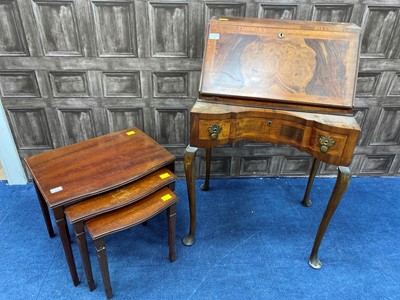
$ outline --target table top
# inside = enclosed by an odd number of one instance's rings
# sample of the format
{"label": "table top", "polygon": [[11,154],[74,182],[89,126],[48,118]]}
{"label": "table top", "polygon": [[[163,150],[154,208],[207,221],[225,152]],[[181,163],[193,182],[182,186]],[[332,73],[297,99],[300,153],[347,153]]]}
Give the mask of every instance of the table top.
{"label": "table top", "polygon": [[353,106],[358,66],[358,60],[360,45],[361,28],[353,24],[303,21],[274,20],[228,17],[215,17],[210,21],[203,63],[200,88],[200,98],[209,100],[230,99],[231,101],[246,100],[256,101],[260,104],[272,106],[284,103],[288,108],[292,105],[303,105],[302,110],[317,110],[323,111],[335,109],[339,112],[350,112]]}
{"label": "table top", "polygon": [[129,183],[173,162],[176,158],[159,144],[137,128],[131,128],[84,141],[26,158],[26,162],[32,176],[45,200],[51,208],[62,206],[73,203],[79,200]]}

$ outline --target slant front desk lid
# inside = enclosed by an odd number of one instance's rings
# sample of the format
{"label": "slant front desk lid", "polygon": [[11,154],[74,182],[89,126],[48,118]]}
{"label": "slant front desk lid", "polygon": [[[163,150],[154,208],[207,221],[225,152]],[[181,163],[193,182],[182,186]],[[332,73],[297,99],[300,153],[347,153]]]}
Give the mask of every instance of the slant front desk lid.
{"label": "slant front desk lid", "polygon": [[304,110],[351,112],[353,105],[357,75],[361,28],[354,24],[301,21],[294,21],[248,18],[215,17],[210,20],[203,63],[199,98],[230,102],[247,103],[254,105],[300,108]]}

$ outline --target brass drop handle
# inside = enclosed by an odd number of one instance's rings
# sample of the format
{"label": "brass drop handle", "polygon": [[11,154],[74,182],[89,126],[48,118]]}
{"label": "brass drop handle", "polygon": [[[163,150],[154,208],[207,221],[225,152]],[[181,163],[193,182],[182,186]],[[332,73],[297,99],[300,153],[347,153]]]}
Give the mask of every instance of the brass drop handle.
{"label": "brass drop handle", "polygon": [[222,127],[218,124],[213,124],[208,127],[208,131],[210,135],[210,137],[213,141],[214,140],[218,139],[218,136],[221,131],[222,131]]}
{"label": "brass drop handle", "polygon": [[328,136],[321,136],[319,140],[320,146],[320,150],[322,153],[326,153],[329,149],[330,148],[335,144],[335,141],[332,137]]}

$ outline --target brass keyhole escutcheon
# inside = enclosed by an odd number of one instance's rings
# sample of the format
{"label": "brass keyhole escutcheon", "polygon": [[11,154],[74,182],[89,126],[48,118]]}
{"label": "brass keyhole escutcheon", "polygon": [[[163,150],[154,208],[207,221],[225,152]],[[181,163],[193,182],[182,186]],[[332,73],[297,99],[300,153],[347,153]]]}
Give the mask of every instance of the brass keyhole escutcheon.
{"label": "brass keyhole escutcheon", "polygon": [[285,35],[284,33],[278,33],[278,38],[282,39],[286,36]]}
{"label": "brass keyhole escutcheon", "polygon": [[272,126],[273,122],[271,121],[267,121],[266,125],[268,126]]}
{"label": "brass keyhole escutcheon", "polygon": [[326,153],[329,149],[331,147],[335,144],[335,140],[332,137],[328,136],[321,136],[319,140],[320,146],[320,150],[322,153]]}
{"label": "brass keyhole escutcheon", "polygon": [[218,136],[221,131],[222,131],[222,127],[218,124],[213,124],[208,127],[208,131],[210,135],[210,137],[213,141],[214,140],[218,139]]}

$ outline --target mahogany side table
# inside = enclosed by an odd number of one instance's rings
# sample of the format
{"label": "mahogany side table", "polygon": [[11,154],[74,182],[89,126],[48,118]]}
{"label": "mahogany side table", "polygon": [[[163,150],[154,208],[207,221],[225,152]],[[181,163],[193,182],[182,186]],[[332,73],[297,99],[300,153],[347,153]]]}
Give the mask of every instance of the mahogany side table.
{"label": "mahogany side table", "polygon": [[209,186],[211,157],[211,148],[240,140],[246,140],[291,145],[313,156],[314,161],[303,201],[303,205],[310,206],[309,195],[320,161],[339,166],[336,184],[318,230],[309,261],[310,266],[317,269],[321,268],[322,264],[318,257],[318,249],[328,225],[340,201],[348,186],[351,176],[349,167],[356,145],[360,128],[352,114],[358,65],[361,29],[354,24],[226,17],[213,17],[209,25],[200,83],[199,98],[192,109],[190,116],[190,144],[184,153],[184,163],[188,189],[190,212],[190,226],[189,233],[183,240],[184,245],[192,245],[195,241],[196,209],[195,178],[195,158],[197,147],[206,148],[206,179],[201,189],[207,190]]}
{"label": "mahogany side table", "polygon": [[98,137],[26,158],[26,163],[32,175],[39,201],[50,238],[54,236],[48,208],[53,212],[73,282],[75,286],[79,284],[79,280],[71,247],[70,238],[64,213],[64,207],[79,202],[94,195],[102,193],[127,184],[147,175],[164,166],[174,172],[174,165],[175,157],[164,148],[137,128],[131,128]]}

